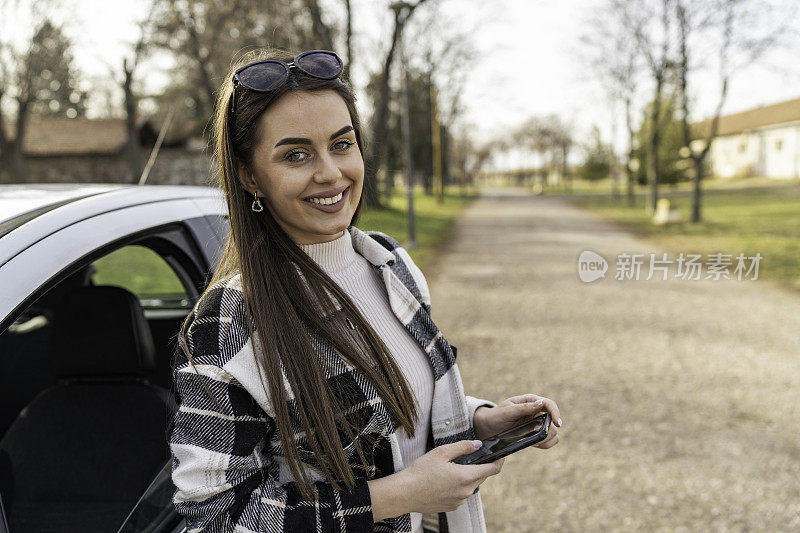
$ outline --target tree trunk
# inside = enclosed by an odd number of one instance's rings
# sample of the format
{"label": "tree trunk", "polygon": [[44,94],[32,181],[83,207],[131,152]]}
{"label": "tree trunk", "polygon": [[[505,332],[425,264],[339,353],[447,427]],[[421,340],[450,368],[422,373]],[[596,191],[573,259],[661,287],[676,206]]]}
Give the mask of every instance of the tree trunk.
{"label": "tree trunk", "polygon": [[13,141],[6,141],[7,149],[3,148],[3,159],[11,175],[9,180],[13,183],[27,183],[30,177],[28,173],[28,168],[23,153],[23,146],[27,127],[29,100],[18,100],[17,120],[15,130],[15,137]]}
{"label": "tree trunk", "polygon": [[383,197],[386,199],[387,203],[392,196],[394,192],[394,181],[396,177],[396,172],[390,171],[387,167],[384,183],[384,188]]}
{"label": "tree trunk", "polygon": [[396,16],[394,30],[390,48],[384,63],[379,96],[372,122],[372,133],[370,141],[371,147],[367,156],[365,172],[365,181],[362,196],[365,208],[381,206],[378,188],[378,172],[386,159],[387,148],[386,144],[387,130],[387,125],[390,91],[389,83],[390,73],[398,41],[402,31],[402,23]]}
{"label": "tree trunk", "polygon": [[[201,50],[201,40],[196,28],[196,21],[193,11],[189,18],[190,23],[185,25],[189,36],[193,55],[198,68],[198,75],[203,94],[206,99],[207,108],[210,112],[209,115],[213,114],[216,104],[216,92],[211,80],[211,75],[209,71],[207,63],[208,59],[208,54],[203,54]],[[213,135],[209,127],[209,136]]]}
{"label": "tree trunk", "polygon": [[631,106],[632,107],[631,99],[627,97],[625,101],[626,115],[626,126],[628,133],[628,151],[626,159],[625,169],[627,190],[627,205],[631,207],[635,206],[634,185],[634,176],[631,167],[631,162],[634,156],[635,151],[633,147],[633,140],[635,135],[633,127]]}
{"label": "tree trunk", "polygon": [[389,103],[389,80],[391,68],[396,48],[403,31],[404,26],[415,10],[428,0],[420,0],[416,3],[408,7],[405,16],[401,17],[399,8],[394,14],[394,28],[390,48],[385,59],[378,102],[374,112],[371,130],[372,135],[370,139],[371,147],[366,161],[364,191],[361,196],[365,208],[383,205],[380,200],[377,179],[378,171],[385,162],[387,150],[386,141],[388,126],[387,122]]}
{"label": "tree trunk", "polygon": [[610,172],[611,184],[611,196],[614,201],[618,201],[620,197],[619,184],[621,173],[619,167],[619,161],[612,147],[609,151]]}
{"label": "tree trunk", "polygon": [[[14,149],[12,141],[6,137],[5,122],[1,108],[0,111],[0,178],[3,182],[12,183],[17,180],[15,171],[13,167],[12,154]],[[0,102],[2,102],[2,94],[0,91]]]}
{"label": "tree trunk", "polygon": [[647,206],[649,212],[654,214],[658,200],[658,150],[660,143],[660,130],[661,92],[662,80],[656,81],[656,91],[650,114],[651,130],[647,147],[647,176],[650,187],[650,197]]}
{"label": "tree trunk", "polygon": [[630,157],[625,169],[626,179],[626,191],[627,205],[630,207],[635,207],[634,181],[634,177],[633,172],[630,167]]}
{"label": "tree trunk", "polygon": [[422,172],[422,180],[417,179],[415,182],[416,183],[422,182],[424,190],[424,194],[431,197],[434,193],[434,187],[433,178],[430,172]]}
{"label": "tree trunk", "polygon": [[312,29],[314,36],[318,43],[319,49],[334,50],[333,39],[331,29],[322,19],[321,9],[317,0],[306,0],[305,4],[308,10],[312,20]]}
{"label": "tree trunk", "polygon": [[703,177],[703,157],[693,158],[693,161],[695,166],[694,187],[694,192],[692,202],[692,214],[691,221],[694,223],[698,223],[702,221],[701,212],[701,204],[702,206],[701,197],[702,192],[701,185],[701,181]]}
{"label": "tree trunk", "polygon": [[655,212],[656,207],[658,200],[658,149],[659,143],[658,134],[655,132],[651,134],[648,146],[648,155],[647,176],[650,187],[650,191],[648,204],[649,212],[651,213]]}
{"label": "tree trunk", "polygon": [[123,60],[123,70],[124,74],[123,89],[125,99],[126,123],[127,138],[126,145],[126,154],[132,183],[137,183],[142,173],[142,156],[139,136],[136,124],[136,117],[138,104],[132,88],[132,84],[133,68],[129,66],[127,59]]}
{"label": "tree trunk", "polygon": [[352,9],[351,0],[345,0],[346,16],[346,46],[347,62],[344,67],[343,77],[352,85],[350,78],[350,72],[351,66],[354,60],[353,56],[352,39],[353,34],[352,27]]}
{"label": "tree trunk", "polygon": [[27,183],[29,179],[27,166],[23,156],[19,147],[19,143],[15,140],[7,143],[7,149],[3,148],[0,160],[6,171],[8,183]]}

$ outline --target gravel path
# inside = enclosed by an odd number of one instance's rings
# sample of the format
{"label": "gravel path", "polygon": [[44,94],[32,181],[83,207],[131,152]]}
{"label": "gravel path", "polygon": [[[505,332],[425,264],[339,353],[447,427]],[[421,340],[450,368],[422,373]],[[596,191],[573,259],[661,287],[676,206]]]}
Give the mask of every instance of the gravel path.
{"label": "gravel path", "polygon": [[[459,364],[467,394],[499,401],[529,391],[557,401],[564,421],[557,446],[549,450],[527,449],[506,459],[502,472],[480,485],[489,532],[568,531],[800,531],[800,359],[797,342],[800,331],[800,299],[765,280],[682,280],[673,278],[674,264],[668,280],[615,280],[616,254],[661,252],[558,198],[532,196],[522,190],[486,189],[457,222],[452,239],[426,272],[432,292],[433,318],[448,340],[459,348]],[[611,263],[605,279],[586,284],[577,277],[577,256],[587,248],[599,253]],[[724,253],[753,255],[757,250],[719,250]]]}

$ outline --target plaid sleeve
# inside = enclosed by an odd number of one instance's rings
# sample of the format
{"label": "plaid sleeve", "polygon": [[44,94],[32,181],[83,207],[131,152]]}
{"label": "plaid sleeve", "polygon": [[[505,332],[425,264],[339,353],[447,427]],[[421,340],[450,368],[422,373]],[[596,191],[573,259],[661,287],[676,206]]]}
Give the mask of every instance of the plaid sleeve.
{"label": "plaid sleeve", "polygon": [[[178,406],[170,435],[170,445],[173,461],[172,479],[177,489],[173,501],[176,511],[186,518],[188,531],[227,532],[231,531],[278,532],[298,531],[341,532],[372,531],[374,527],[370,495],[366,477],[356,478],[354,490],[335,491],[329,482],[315,481],[318,497],[313,501],[303,500],[295,481],[279,483],[279,469],[275,457],[264,453],[264,445],[276,427],[274,421],[257,403],[235,378],[215,363],[215,356],[205,348],[217,345],[217,338],[202,338],[218,332],[218,328],[197,327],[187,338],[195,365],[177,363],[174,370],[175,395]],[[220,405],[210,398],[205,387],[213,393]]]}
{"label": "plaid sleeve", "polygon": [[473,420],[475,412],[479,407],[484,406],[492,408],[497,406],[495,403],[485,399],[477,398],[472,396],[466,395],[466,401],[469,413],[470,420]]}

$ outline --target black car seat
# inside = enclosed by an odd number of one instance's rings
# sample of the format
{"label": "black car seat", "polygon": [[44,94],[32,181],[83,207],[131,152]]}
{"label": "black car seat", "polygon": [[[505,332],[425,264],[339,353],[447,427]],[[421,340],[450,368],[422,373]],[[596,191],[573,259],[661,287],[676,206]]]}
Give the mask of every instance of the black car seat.
{"label": "black car seat", "polygon": [[93,263],[80,268],[58,283],[31,305],[18,318],[19,324],[13,324],[0,334],[0,396],[0,438],[17,418],[22,409],[30,403],[38,393],[56,384],[55,363],[50,345],[52,329],[52,309],[68,293],[79,288],[92,285],[92,276],[96,269]]}
{"label": "black car seat", "polygon": [[0,442],[0,490],[11,532],[116,531],[153,478],[170,458],[166,431],[176,406],[169,391],[150,384],[140,376],[153,367],[155,350],[149,328],[137,297],[123,288],[112,286],[80,287],[67,294],[54,310],[52,343],[58,384],[41,392],[20,413]]}

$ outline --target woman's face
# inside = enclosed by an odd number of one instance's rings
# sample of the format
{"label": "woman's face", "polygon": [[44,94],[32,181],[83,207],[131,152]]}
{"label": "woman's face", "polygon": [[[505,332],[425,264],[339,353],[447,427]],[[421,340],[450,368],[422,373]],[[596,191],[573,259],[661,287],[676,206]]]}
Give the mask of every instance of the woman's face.
{"label": "woman's face", "polygon": [[[344,100],[333,90],[311,92],[297,91],[286,93],[273,103],[260,119],[260,141],[253,153],[252,174],[241,169],[240,174],[248,182],[243,184],[248,191],[258,193],[276,220],[295,243],[306,244],[329,241],[341,236],[349,225],[361,196],[364,177],[364,166],[360,150],[357,144],[349,112]],[[323,204],[312,203],[305,198],[323,192]],[[336,195],[343,191],[341,198]]]}

